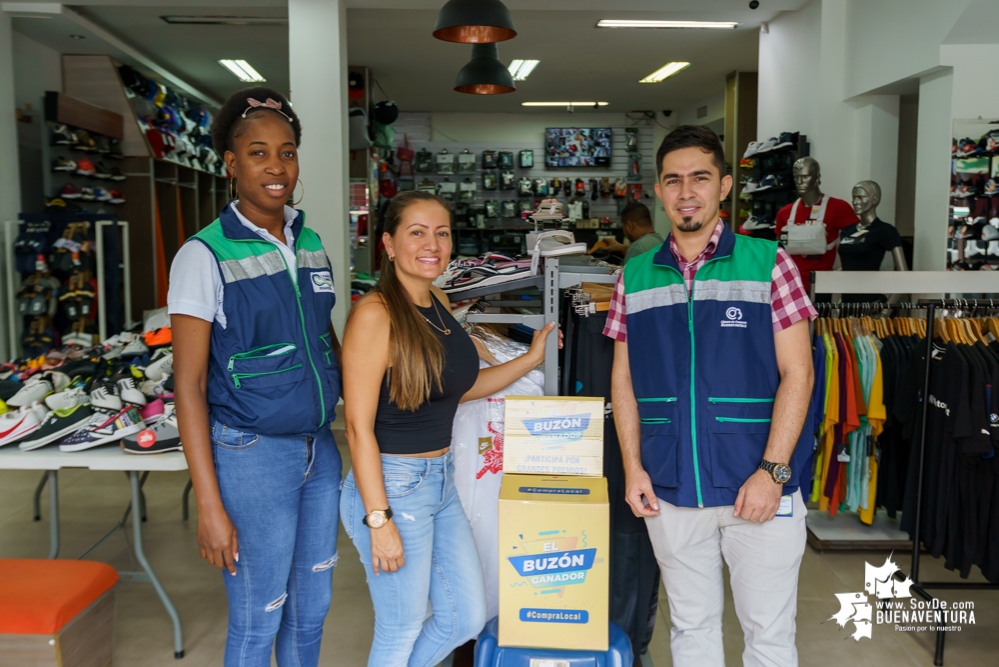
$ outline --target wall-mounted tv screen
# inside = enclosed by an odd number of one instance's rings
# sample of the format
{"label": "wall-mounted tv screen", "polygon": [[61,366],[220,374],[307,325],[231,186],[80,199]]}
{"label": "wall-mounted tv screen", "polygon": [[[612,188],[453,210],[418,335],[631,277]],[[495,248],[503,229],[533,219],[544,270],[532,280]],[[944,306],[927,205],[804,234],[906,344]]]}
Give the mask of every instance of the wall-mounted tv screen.
{"label": "wall-mounted tv screen", "polygon": [[611,163],[611,150],[612,132],[611,128],[546,128],[546,147],[545,163],[548,168],[609,167]]}

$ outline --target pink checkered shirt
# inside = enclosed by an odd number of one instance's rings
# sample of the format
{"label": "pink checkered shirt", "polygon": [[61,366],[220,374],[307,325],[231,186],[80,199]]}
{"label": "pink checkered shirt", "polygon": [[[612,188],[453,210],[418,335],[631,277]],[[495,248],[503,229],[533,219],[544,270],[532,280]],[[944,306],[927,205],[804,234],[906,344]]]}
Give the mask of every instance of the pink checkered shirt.
{"label": "pink checkered shirt", "polygon": [[[775,265],[772,271],[771,294],[771,308],[773,329],[775,333],[783,330],[805,318],[814,319],[818,314],[808,296],[797,268],[793,261],[782,247],[778,247]],[[678,250],[674,237],[670,235],[670,249],[682,272],[689,293],[692,288],[695,274],[699,268],[713,256],[722,233],[724,223],[719,219],[705,247],[694,261],[688,263]],[[622,273],[615,286],[603,334],[617,341],[627,342],[625,294]]]}

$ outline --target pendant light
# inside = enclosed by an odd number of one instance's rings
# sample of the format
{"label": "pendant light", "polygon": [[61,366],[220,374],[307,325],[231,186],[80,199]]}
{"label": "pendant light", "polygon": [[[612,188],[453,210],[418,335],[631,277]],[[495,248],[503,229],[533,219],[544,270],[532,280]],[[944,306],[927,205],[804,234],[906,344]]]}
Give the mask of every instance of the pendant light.
{"label": "pendant light", "polygon": [[516,88],[512,76],[507,67],[498,60],[498,50],[495,43],[473,44],[472,49],[472,60],[461,69],[457,77],[454,90],[463,93],[485,95],[493,95],[514,92]]}
{"label": "pendant light", "polygon": [[439,12],[434,29],[433,36],[443,41],[476,44],[493,43],[512,39],[517,34],[508,8],[499,0],[449,0]]}

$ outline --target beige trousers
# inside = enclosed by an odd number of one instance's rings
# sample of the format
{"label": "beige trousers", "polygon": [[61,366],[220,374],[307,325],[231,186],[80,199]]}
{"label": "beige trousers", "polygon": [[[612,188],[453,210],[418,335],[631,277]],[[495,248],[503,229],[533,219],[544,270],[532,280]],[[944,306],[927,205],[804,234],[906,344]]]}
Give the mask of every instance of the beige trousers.
{"label": "beige trousers", "polygon": [[745,642],[744,667],[795,667],[798,663],[795,642],[795,622],[798,573],[806,542],[805,507],[799,490],[792,497],[792,516],[778,516],[763,525],[732,517],[734,507],[691,508],[677,507],[659,499],[660,516],[645,518],[668,598],[671,618],[671,650],[674,667],[721,667],[725,664],[722,637],[722,615],[724,604],[723,557],[728,566],[736,612],[743,630]]}

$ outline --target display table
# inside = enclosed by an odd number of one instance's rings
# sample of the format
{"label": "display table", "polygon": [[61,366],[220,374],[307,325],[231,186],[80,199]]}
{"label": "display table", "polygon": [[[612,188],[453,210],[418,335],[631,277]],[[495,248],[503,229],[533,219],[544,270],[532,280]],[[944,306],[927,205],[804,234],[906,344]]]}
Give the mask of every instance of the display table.
{"label": "display table", "polygon": [[60,452],[56,446],[30,451],[22,451],[10,447],[0,448],[0,470],[38,470],[47,471],[50,499],[50,558],[57,558],[59,550],[58,470],[65,468],[83,468],[95,471],[121,471],[128,475],[131,487],[131,502],[121,522],[96,544],[101,543],[117,530],[123,528],[130,512],[136,558],[143,569],[139,572],[118,572],[123,582],[151,582],[171,618],[174,630],[175,658],[182,658],[184,654],[180,621],[174,606],[154,573],[145,556],[141,530],[142,498],[140,473],[188,470],[183,452],[170,452],[154,455],[128,455],[115,444],[78,452]]}

